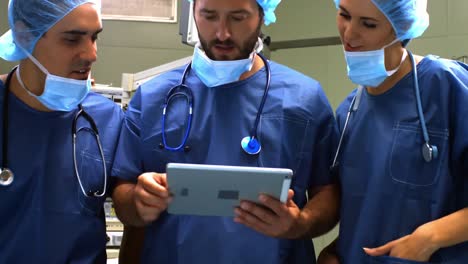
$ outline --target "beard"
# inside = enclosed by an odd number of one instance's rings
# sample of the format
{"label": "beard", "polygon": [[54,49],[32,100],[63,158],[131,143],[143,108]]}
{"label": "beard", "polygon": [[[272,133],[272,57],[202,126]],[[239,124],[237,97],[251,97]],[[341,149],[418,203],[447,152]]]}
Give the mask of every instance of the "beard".
{"label": "beard", "polygon": [[[199,35],[200,43],[206,55],[212,60],[218,60],[222,61],[229,60],[239,60],[248,58],[253,51],[257,43],[261,30],[262,21],[260,20],[259,24],[254,32],[250,35],[248,37],[243,43],[239,44],[236,43],[230,38],[224,41],[221,41],[217,39],[210,41],[204,39]],[[239,55],[230,59],[228,55],[223,55],[220,57],[218,59],[212,51],[212,48],[217,45],[221,45],[230,46],[239,51]]]}

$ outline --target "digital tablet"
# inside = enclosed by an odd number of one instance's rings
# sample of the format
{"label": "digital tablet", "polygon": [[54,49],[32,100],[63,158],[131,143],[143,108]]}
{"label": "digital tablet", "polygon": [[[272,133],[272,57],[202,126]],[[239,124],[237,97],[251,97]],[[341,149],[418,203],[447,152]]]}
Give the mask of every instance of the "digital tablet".
{"label": "digital tablet", "polygon": [[230,166],[168,163],[166,172],[169,190],[173,196],[173,201],[169,204],[168,211],[171,214],[217,216],[234,216],[234,208],[239,206],[241,200],[247,200],[259,203],[258,196],[262,193],[275,197],[285,204],[293,173],[291,169]]}

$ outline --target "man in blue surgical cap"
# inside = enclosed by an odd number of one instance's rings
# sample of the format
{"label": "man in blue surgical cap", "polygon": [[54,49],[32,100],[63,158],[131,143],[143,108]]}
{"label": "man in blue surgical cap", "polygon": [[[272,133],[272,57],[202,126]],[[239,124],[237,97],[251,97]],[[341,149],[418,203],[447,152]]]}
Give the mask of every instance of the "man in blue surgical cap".
{"label": "man in blue surgical cap", "polygon": [[337,109],[337,119],[344,138],[341,145],[339,163],[339,176],[342,192],[340,230],[334,257],[332,245],[319,258],[319,264],[416,263],[434,263],[455,264],[468,263],[468,68],[466,64],[429,55],[424,57],[413,55],[407,47],[409,41],[422,35],[429,25],[429,16],[427,12],[427,0],[334,0],[337,8],[337,26],[343,43],[349,79],[360,86],[349,95]]}
{"label": "man in blue surgical cap", "polygon": [[[183,78],[185,66],[152,79],[138,89],[129,106],[120,139],[113,174],[120,179],[113,194],[118,216],[126,225],[147,226],[142,255],[142,263],[220,263],[259,264],[316,263],[311,237],[325,233],[335,225],[337,217],[337,188],[333,183],[329,172],[337,131],[333,113],[318,82],[275,62],[263,60],[258,53],[264,44],[259,39],[261,25],[275,22],[274,10],[280,1],[230,0],[195,0],[193,11],[201,42],[195,46],[192,63],[183,82],[191,89],[179,89],[169,95],[170,101],[163,121],[163,105],[171,88],[178,85]],[[260,167],[277,167],[290,168],[295,172],[286,205],[267,195],[261,195],[262,207],[244,200],[238,208],[232,208],[235,217],[208,217],[171,215],[166,210],[171,199],[165,173],[167,162],[173,162]],[[256,145],[241,147],[241,139],[255,131],[262,150],[255,149]],[[188,125],[186,96],[193,101],[193,117],[187,140],[183,136]],[[259,124],[255,127],[254,122],[259,111]],[[269,73],[271,81],[267,91],[267,81]],[[264,100],[263,110],[259,110]]]}
{"label": "man in blue surgical cap", "polygon": [[8,10],[10,30],[0,37],[0,57],[8,61],[19,61],[19,65],[13,68],[8,74],[0,75],[0,112],[1,120],[0,137],[1,141],[0,190],[0,263],[52,263],[56,264],[73,263],[87,264],[106,263],[106,238],[103,205],[110,185],[108,180],[123,117],[120,107],[104,97],[90,92],[90,72],[92,64],[96,61],[96,39],[102,28],[100,13],[100,3],[95,0],[9,0]]}

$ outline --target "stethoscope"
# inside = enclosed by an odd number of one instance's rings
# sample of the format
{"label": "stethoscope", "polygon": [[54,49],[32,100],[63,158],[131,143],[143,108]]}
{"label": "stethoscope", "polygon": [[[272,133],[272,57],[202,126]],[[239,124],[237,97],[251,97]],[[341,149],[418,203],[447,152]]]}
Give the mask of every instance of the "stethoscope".
{"label": "stethoscope", "polygon": [[[162,142],[159,147],[171,151],[181,151],[182,149],[186,152],[190,151],[190,146],[185,146],[190,132],[193,113],[193,94],[191,89],[185,84],[185,80],[191,68],[191,63],[189,63],[183,73],[180,84],[170,89],[166,96],[163,107],[163,112],[161,121],[162,131]],[[188,112],[187,125],[181,144],[175,147],[172,147],[168,145],[166,140],[165,125],[167,111],[166,110],[172,99],[180,95],[186,98],[188,106]],[[266,71],[266,82],[264,92],[250,136],[244,137],[241,141],[241,147],[244,151],[246,153],[250,155],[257,155],[261,150],[261,145],[258,139],[257,130],[260,119],[267,97],[270,85],[270,78],[271,74],[269,64],[266,58],[261,53],[257,53],[264,63]]]}
{"label": "stethoscope", "polygon": [[[88,113],[83,108],[80,103],[79,109],[73,120],[72,127],[73,162],[75,171],[81,190],[86,197],[100,197],[105,196],[107,184],[107,171],[106,169],[104,155],[97,127],[94,121]],[[96,139],[102,160],[104,172],[104,183],[102,191],[85,191],[79,173],[76,160],[76,143],[77,133],[83,130],[90,132]],[[19,67],[16,67],[8,74],[5,85],[4,98],[3,116],[2,157],[2,165],[0,169],[0,185],[4,186],[8,186],[12,184],[14,180],[14,174],[8,165],[8,117],[9,107],[8,109],[9,101],[9,88],[12,76],[15,71]],[[81,117],[85,118],[90,123],[91,127],[82,127],[77,130],[77,120]]]}
{"label": "stethoscope", "polygon": [[[427,162],[430,162],[438,157],[438,149],[436,145],[431,145],[422,108],[418,79],[418,75],[414,58],[411,52],[407,51],[412,65],[413,79],[413,83],[417,106],[418,114],[425,143],[424,141],[421,150],[423,159]],[[340,152],[343,141],[344,136],[349,122],[350,117],[352,113],[357,111],[359,106],[364,88],[363,86],[359,86],[355,95],[350,105],[345,122],[343,130],[341,134],[337,149],[334,158],[333,163],[331,167],[332,172],[336,173],[338,166],[337,160]]]}

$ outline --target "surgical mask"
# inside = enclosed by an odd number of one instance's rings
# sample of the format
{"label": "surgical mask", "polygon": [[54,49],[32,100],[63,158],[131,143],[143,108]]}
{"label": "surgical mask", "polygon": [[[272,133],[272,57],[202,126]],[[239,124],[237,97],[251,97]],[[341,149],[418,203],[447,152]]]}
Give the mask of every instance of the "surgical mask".
{"label": "surgical mask", "polygon": [[393,75],[401,66],[407,55],[406,49],[404,51],[401,62],[398,67],[390,71],[387,71],[385,65],[385,49],[400,40],[396,39],[389,44],[378,50],[352,52],[344,51],[347,65],[348,76],[352,82],[356,84],[374,88],[378,86],[385,81],[388,77]]}
{"label": "surgical mask", "polygon": [[192,68],[203,83],[208,87],[213,87],[238,81],[240,77],[243,73],[251,70],[254,62],[255,54],[263,49],[263,41],[259,38],[254,49],[248,58],[239,60],[217,61],[210,59],[203,50],[199,42],[195,47],[192,62]]}
{"label": "surgical mask", "polygon": [[49,73],[45,67],[36,60],[32,55],[25,51],[25,52],[31,60],[46,76],[45,84],[43,93],[39,96],[36,95],[27,89],[22,80],[19,67],[16,71],[17,76],[20,84],[30,95],[34,97],[46,107],[51,110],[68,112],[76,108],[85,98],[91,89],[91,80],[88,75],[88,80],[78,80],[57,76]]}

